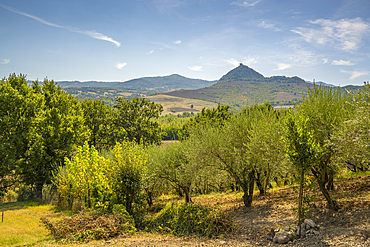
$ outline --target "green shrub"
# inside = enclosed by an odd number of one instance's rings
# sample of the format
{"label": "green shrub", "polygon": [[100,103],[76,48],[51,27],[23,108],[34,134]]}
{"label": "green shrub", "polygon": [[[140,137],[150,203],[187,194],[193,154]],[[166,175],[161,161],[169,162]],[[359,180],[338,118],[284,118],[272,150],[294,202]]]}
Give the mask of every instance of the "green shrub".
{"label": "green shrub", "polygon": [[65,218],[57,223],[53,223],[45,217],[41,218],[41,221],[55,238],[65,242],[86,242],[91,240],[106,239],[125,233],[132,233],[136,231],[132,217],[128,214],[123,205],[114,205],[112,214],[106,214],[96,211],[79,213],[80,214]]}
{"label": "green shrub", "polygon": [[222,234],[231,232],[237,228],[232,219],[228,214],[216,208],[210,208],[196,204],[190,203],[186,204],[182,203],[178,205],[169,204],[155,216],[146,219],[146,225],[148,230],[156,231],[164,233],[171,233],[175,235],[190,235],[213,236],[217,236]]}

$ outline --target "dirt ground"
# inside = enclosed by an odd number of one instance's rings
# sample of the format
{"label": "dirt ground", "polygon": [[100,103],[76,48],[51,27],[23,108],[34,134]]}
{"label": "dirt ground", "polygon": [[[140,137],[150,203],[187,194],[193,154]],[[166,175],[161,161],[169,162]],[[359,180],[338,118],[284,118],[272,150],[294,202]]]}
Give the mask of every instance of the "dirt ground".
{"label": "dirt ground", "polygon": [[239,194],[227,193],[204,197],[197,197],[193,199],[194,202],[210,206],[217,206],[231,214],[240,227],[234,234],[213,239],[196,237],[177,237],[170,235],[148,234],[139,233],[134,235],[122,237],[103,242],[97,242],[97,246],[220,246],[333,246],[341,246],[370,247],[370,176],[355,177],[336,181],[336,189],[331,192],[332,197],[337,200],[341,209],[337,212],[326,209],[326,204],[319,191],[315,191],[316,196],[311,208],[312,220],[319,225],[319,235],[294,240],[286,244],[275,244],[267,239],[272,228],[276,229],[296,225],[292,206],[296,206],[296,193],[289,187],[281,189],[263,196],[255,195],[252,208],[244,208]]}

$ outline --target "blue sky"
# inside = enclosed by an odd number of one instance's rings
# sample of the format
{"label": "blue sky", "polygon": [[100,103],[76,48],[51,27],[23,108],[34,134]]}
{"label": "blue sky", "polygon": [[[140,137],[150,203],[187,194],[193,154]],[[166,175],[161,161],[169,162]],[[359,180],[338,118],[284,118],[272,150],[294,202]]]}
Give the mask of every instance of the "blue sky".
{"label": "blue sky", "polygon": [[192,78],[216,80],[240,63],[247,65],[266,76],[279,75],[298,76],[306,80],[322,81],[336,85],[362,85],[364,81],[370,81],[370,0],[278,0],[99,0],[0,0],[0,78],[8,77],[10,73],[25,74],[31,80],[48,78],[56,81],[69,80],[123,81],[146,76],[161,76],[177,74]]}

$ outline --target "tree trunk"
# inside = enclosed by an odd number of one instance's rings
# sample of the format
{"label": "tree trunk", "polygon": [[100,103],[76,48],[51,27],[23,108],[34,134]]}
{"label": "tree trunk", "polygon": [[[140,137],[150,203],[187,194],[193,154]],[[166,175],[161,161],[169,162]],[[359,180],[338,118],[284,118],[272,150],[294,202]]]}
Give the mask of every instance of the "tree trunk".
{"label": "tree trunk", "polygon": [[36,184],[36,186],[34,195],[36,199],[38,199],[42,200],[43,196],[42,198],[42,193],[43,185],[41,182],[40,184]]}
{"label": "tree trunk", "polygon": [[179,197],[183,197],[183,193],[180,187],[179,186],[175,186],[175,190],[176,190],[179,196]]}
{"label": "tree trunk", "polygon": [[183,189],[185,196],[185,203],[187,203],[191,202],[190,194],[190,190],[189,187],[183,187]]}
{"label": "tree trunk", "polygon": [[146,199],[149,207],[151,207],[153,204],[153,193],[151,191],[147,191],[147,198]]}
{"label": "tree trunk", "polygon": [[334,176],[332,172],[328,173],[328,182],[326,187],[328,191],[334,190]]}
{"label": "tree trunk", "polygon": [[337,203],[331,199],[329,194],[325,187],[325,185],[318,173],[313,169],[311,169],[311,170],[317,181],[320,189],[326,200],[328,205],[328,208],[333,210],[336,211],[339,209]]}
{"label": "tree trunk", "polygon": [[266,192],[265,187],[262,183],[260,177],[260,173],[258,172],[256,172],[256,184],[260,192],[260,195],[265,195]]}
{"label": "tree trunk", "polygon": [[249,182],[248,184],[242,183],[241,186],[244,192],[243,199],[243,201],[246,207],[251,207],[252,205],[253,196],[254,188],[255,177],[254,174],[254,170],[252,170],[249,175]]}
{"label": "tree trunk", "polygon": [[300,184],[299,197],[298,214],[298,221],[299,237],[301,237],[301,233],[302,215],[302,205],[303,189],[304,173],[303,168],[301,168],[300,179]]}

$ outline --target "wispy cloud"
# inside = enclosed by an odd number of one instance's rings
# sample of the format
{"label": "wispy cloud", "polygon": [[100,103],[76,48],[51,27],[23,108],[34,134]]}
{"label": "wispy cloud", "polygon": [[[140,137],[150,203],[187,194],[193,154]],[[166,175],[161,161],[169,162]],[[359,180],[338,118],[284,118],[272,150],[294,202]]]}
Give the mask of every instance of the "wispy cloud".
{"label": "wispy cloud", "polygon": [[187,2],[184,0],[153,0],[153,3],[160,12],[165,13],[169,12],[173,9],[178,7],[181,5],[185,4]]}
{"label": "wispy cloud", "polygon": [[242,61],[239,61],[233,58],[225,59],[225,61],[229,63],[230,64],[231,64],[236,67],[240,65],[241,62],[242,64],[250,66],[257,63],[257,60],[258,58],[250,56],[246,57],[244,57]]}
{"label": "wispy cloud", "polygon": [[323,58],[322,60],[324,65],[325,64],[328,62],[328,58]]}
{"label": "wispy cloud", "polygon": [[121,69],[127,65],[127,63],[125,62],[123,63],[118,63],[114,66],[118,69]]}
{"label": "wispy cloud", "polygon": [[367,71],[349,71],[341,70],[342,73],[346,73],[351,74],[351,77],[349,79],[351,80],[364,75],[369,75],[369,72]]}
{"label": "wispy cloud", "polygon": [[149,55],[155,52],[153,51],[155,50],[152,50],[146,54]]}
{"label": "wispy cloud", "polygon": [[201,71],[202,70],[202,66],[192,66],[187,68],[191,69],[189,70],[197,71]]}
{"label": "wispy cloud", "polygon": [[230,4],[235,5],[236,5],[244,7],[252,7],[256,5],[257,4],[263,0],[237,0],[239,1],[234,1]]}
{"label": "wispy cloud", "polygon": [[226,59],[225,61],[231,64],[236,67],[239,66],[240,62],[239,63],[236,59],[230,58],[232,59]]}
{"label": "wispy cloud", "polygon": [[102,40],[114,43],[117,47],[120,47],[121,45],[121,43],[113,39],[95,31],[94,30],[90,31],[85,31],[75,30],[67,29],[73,32],[84,34],[96,39]]}
{"label": "wispy cloud", "polygon": [[356,64],[350,61],[338,60],[333,60],[332,65],[342,65],[351,66]]}
{"label": "wispy cloud", "polygon": [[273,70],[277,70],[279,71],[291,68],[292,66],[291,64],[281,63],[277,63],[275,64],[279,67],[278,68]]}
{"label": "wispy cloud", "polygon": [[0,64],[8,64],[10,61],[10,59],[1,59],[0,57]]}
{"label": "wispy cloud", "polygon": [[83,34],[91,37],[95,39],[107,41],[113,43],[118,47],[120,47],[121,43],[105,35],[95,31],[96,30],[89,31],[85,31],[74,28],[62,26],[54,23],[49,22],[40,18],[36,16],[25,13],[18,10],[14,8],[4,5],[0,4],[0,6],[8,10],[21,15],[28,17],[37,21],[43,24],[54,27],[69,30],[67,31]]}
{"label": "wispy cloud", "polygon": [[242,63],[250,66],[250,65],[258,63],[257,62],[258,58],[250,56],[249,56],[245,58],[244,58]]}
{"label": "wispy cloud", "polygon": [[362,40],[366,35],[370,33],[370,23],[365,21],[358,17],[353,19],[343,19],[335,21],[331,20],[320,19],[313,21],[309,21],[309,23],[315,26],[311,28],[301,27],[291,30],[293,32],[298,34],[302,36],[304,40],[310,43],[325,44],[329,44],[344,51],[353,51],[358,50],[361,44]]}
{"label": "wispy cloud", "polygon": [[175,44],[181,44],[182,41],[180,40],[178,40],[173,43]]}
{"label": "wispy cloud", "polygon": [[263,21],[259,23],[258,26],[262,28],[269,29],[271,29],[275,31],[281,31],[281,29],[275,27],[275,24],[269,23],[265,22],[267,21]]}

